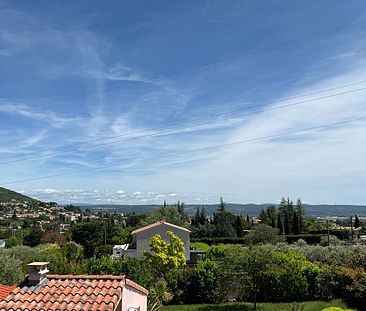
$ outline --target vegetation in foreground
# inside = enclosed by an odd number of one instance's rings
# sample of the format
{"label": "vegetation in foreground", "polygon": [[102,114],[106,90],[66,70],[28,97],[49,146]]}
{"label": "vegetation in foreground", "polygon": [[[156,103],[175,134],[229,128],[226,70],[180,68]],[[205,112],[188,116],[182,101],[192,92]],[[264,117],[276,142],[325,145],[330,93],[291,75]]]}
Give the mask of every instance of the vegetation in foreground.
{"label": "vegetation in foreground", "polygon": [[[347,308],[345,304],[338,300],[335,300],[330,302],[323,302],[319,301],[300,303],[302,304],[286,303],[262,303],[258,304],[257,309],[259,311],[319,311],[329,307]],[[207,304],[185,305],[174,305],[166,306],[161,310],[166,311],[209,311],[213,310],[222,311],[246,311],[253,310],[253,305],[248,303],[226,303],[222,304]]]}
{"label": "vegetation in foreground", "polygon": [[[120,275],[124,274],[149,290],[149,311],[158,310],[163,304],[184,305],[199,303],[206,303],[204,310],[217,310],[222,302],[233,301],[244,301],[249,302],[260,311],[264,303],[279,303],[288,302],[293,311],[302,311],[301,306],[294,310],[291,304],[295,301],[328,301],[332,299],[342,299],[354,307],[359,306],[363,311],[366,297],[366,246],[350,240],[350,235],[343,235],[347,230],[336,230],[338,237],[319,235],[319,245],[308,245],[307,240],[298,240],[292,244],[285,243],[279,228],[283,229],[283,235],[299,238],[295,233],[307,232],[314,227],[314,222],[310,219],[304,218],[301,201],[294,207],[291,200],[282,200],[279,208],[269,207],[261,213],[262,224],[258,224],[247,216],[235,215],[226,210],[225,204],[222,199],[213,217],[208,217],[203,209],[198,210],[195,216],[190,220],[184,209],[184,204],[179,203],[175,206],[164,206],[147,214],[141,215],[132,214],[127,217],[115,214],[101,214],[97,217],[89,211],[81,212],[79,207],[67,206],[65,210],[79,216],[78,220],[69,224],[69,229],[62,233],[52,228],[57,226],[57,221],[67,220],[55,218],[52,223],[19,219],[14,211],[13,217],[4,221],[12,221],[14,226],[3,228],[3,233],[8,234],[7,249],[0,250],[0,283],[10,285],[19,283],[23,279],[27,269],[26,264],[32,261],[49,261],[51,274],[109,274]],[[151,254],[147,253],[140,259],[111,259],[112,245],[129,242],[131,230],[162,219],[181,226],[190,227],[193,236],[201,238],[200,242],[192,243],[191,248],[206,251],[207,258],[193,267],[186,266],[183,252],[184,246],[178,237],[169,234],[170,243],[163,242],[160,236],[153,237],[150,242]],[[32,246],[43,243],[37,247],[20,246],[22,242]],[[317,306],[316,310],[322,310],[324,306]],[[242,236],[249,227],[249,234]],[[361,226],[355,221],[354,227]],[[202,238],[206,239],[208,243],[203,243]],[[236,307],[232,303],[229,308]],[[246,306],[242,303],[241,310]]]}

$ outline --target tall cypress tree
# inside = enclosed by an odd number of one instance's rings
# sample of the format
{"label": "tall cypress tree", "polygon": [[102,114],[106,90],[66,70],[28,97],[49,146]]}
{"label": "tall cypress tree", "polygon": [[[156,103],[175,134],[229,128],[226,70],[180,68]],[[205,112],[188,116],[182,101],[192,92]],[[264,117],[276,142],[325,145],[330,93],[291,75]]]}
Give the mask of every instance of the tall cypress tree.
{"label": "tall cypress tree", "polygon": [[240,216],[237,216],[236,221],[236,231],[237,237],[242,237],[244,235],[243,228],[242,220],[241,220]]}
{"label": "tall cypress tree", "polygon": [[359,228],[360,226],[360,221],[357,215],[355,215],[354,228]]}
{"label": "tall cypress tree", "polygon": [[282,216],[279,212],[277,216],[277,227],[279,230],[280,234],[283,234],[283,227]]}
{"label": "tall cypress tree", "polygon": [[296,211],[298,219],[299,225],[299,232],[303,232],[305,228],[305,209],[303,204],[300,198],[297,200],[296,207]]}
{"label": "tall cypress tree", "polygon": [[299,225],[299,219],[297,215],[297,212],[294,212],[293,223],[293,232],[295,235],[299,234],[300,230]]}
{"label": "tall cypress tree", "polygon": [[221,212],[225,211],[225,202],[224,202],[222,197],[220,197],[220,203],[218,207],[218,211]]}

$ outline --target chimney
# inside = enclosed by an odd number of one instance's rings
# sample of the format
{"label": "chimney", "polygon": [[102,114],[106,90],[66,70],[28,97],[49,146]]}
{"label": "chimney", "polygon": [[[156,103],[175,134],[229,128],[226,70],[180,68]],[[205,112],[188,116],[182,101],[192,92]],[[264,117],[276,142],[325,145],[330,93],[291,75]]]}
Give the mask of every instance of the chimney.
{"label": "chimney", "polygon": [[47,274],[49,271],[47,265],[48,267],[49,262],[34,262],[27,265],[29,273],[28,278],[28,285],[32,286],[37,285],[39,285],[44,282],[47,278]]}

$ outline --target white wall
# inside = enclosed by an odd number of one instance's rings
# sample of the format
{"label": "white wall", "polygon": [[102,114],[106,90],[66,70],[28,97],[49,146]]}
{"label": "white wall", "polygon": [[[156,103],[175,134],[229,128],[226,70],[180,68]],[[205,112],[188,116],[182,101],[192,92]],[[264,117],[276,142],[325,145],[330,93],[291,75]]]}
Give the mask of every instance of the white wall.
{"label": "white wall", "polygon": [[138,291],[132,287],[126,284],[125,285],[123,289],[122,300],[122,311],[147,311],[147,296]]}

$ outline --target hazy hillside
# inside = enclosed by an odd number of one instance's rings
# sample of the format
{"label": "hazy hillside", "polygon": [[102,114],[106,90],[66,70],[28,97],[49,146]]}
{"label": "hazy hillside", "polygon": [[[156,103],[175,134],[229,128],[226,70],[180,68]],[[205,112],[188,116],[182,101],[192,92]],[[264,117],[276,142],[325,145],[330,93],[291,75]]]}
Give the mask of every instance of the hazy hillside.
{"label": "hazy hillside", "polygon": [[29,202],[33,201],[37,201],[37,200],[21,194],[17,192],[0,187],[0,202],[9,202],[13,200],[20,202],[29,201]]}
{"label": "hazy hillside", "polygon": [[[366,206],[356,205],[305,205],[307,215],[312,216],[324,217],[327,216],[348,216],[358,214],[356,215],[366,217]],[[161,206],[162,205],[83,205],[82,208],[84,209],[88,208],[93,210],[109,212],[130,213],[134,212],[137,213],[145,213]],[[237,214],[240,214],[254,216],[258,215],[261,209],[269,205],[270,204],[241,204],[227,203],[227,209]],[[197,208],[204,206],[208,214],[211,215],[217,210],[217,204],[197,205],[191,205],[189,204],[185,206],[188,214],[193,215]]]}

